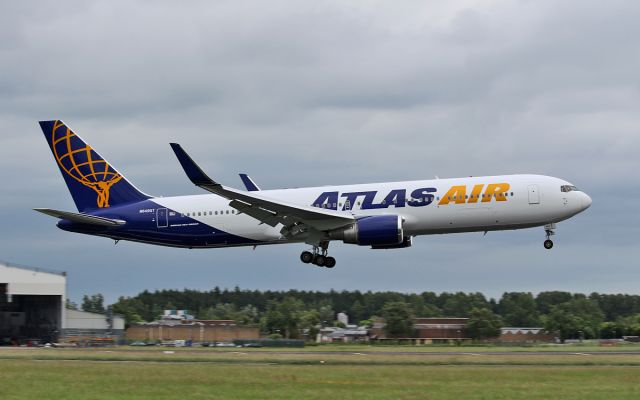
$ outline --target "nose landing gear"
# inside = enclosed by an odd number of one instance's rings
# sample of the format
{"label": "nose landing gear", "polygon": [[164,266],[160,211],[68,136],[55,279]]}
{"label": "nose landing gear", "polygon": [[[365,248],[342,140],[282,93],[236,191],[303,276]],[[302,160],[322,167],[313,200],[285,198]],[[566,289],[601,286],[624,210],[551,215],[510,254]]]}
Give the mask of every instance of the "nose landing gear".
{"label": "nose landing gear", "polygon": [[322,267],[331,268],[335,267],[336,263],[336,259],[327,255],[328,242],[324,242],[317,246],[313,246],[313,252],[305,251],[300,255],[300,258],[303,263],[312,263],[317,266]]}
{"label": "nose landing gear", "polygon": [[554,245],[553,241],[549,238],[554,235],[555,235],[554,228],[555,230],[555,225],[556,224],[552,223],[544,226],[546,235],[546,239],[543,244],[546,250],[547,249],[551,249]]}

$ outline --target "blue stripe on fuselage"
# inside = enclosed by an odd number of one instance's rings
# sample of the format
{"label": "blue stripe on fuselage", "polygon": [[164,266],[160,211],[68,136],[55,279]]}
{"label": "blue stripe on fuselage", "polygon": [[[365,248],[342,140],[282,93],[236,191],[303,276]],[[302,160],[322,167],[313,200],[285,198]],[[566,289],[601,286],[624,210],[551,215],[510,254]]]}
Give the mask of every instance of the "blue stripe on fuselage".
{"label": "blue stripe on fuselage", "polygon": [[[106,218],[123,220],[127,223],[121,226],[107,227],[97,226],[73,223],[62,219],[58,224],[59,228],[68,231],[109,237],[115,239],[129,240],[176,247],[215,247],[259,244],[259,241],[231,234],[183,215],[178,212],[161,206],[151,200],[146,200],[140,202],[97,210],[90,214]],[[157,220],[159,210],[166,210],[166,227],[158,227],[165,224]],[[164,219],[164,213],[159,216]]]}

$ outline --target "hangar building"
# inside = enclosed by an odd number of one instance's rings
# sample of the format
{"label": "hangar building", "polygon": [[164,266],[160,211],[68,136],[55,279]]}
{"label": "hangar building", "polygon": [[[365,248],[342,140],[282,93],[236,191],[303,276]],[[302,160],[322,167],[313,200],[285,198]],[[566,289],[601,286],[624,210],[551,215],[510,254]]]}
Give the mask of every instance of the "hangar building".
{"label": "hangar building", "polygon": [[66,295],[66,273],[15,265],[0,261],[0,344],[51,343],[61,341],[89,341],[99,338],[112,337],[116,342],[122,339],[124,332],[124,320],[118,316],[109,317],[105,315],[65,309]]}

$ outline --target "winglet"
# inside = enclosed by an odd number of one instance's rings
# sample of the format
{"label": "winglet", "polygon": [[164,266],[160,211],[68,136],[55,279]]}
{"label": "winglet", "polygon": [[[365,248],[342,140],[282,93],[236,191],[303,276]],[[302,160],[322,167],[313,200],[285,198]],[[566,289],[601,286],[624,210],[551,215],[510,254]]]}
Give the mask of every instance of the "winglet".
{"label": "winglet", "polygon": [[247,174],[241,173],[239,175],[241,179],[247,190],[248,191],[259,191],[261,190],[255,183]]}
{"label": "winglet", "polygon": [[210,185],[217,186],[221,186],[220,184],[214,181],[208,176],[203,171],[184,150],[178,143],[170,143],[171,146],[175,154],[189,179],[197,186]]}

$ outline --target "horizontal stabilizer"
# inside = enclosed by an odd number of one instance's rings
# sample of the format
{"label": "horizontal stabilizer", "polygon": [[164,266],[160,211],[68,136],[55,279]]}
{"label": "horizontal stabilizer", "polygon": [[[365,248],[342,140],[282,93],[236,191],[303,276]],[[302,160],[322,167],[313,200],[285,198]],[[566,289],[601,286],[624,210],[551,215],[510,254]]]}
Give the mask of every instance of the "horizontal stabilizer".
{"label": "horizontal stabilizer", "polygon": [[95,216],[86,214],[69,212],[43,208],[35,208],[34,210],[50,216],[66,220],[77,223],[84,224],[102,226],[115,226],[124,225],[126,221]]}

